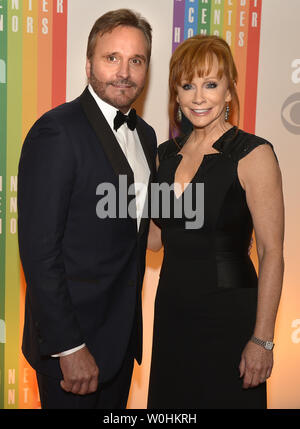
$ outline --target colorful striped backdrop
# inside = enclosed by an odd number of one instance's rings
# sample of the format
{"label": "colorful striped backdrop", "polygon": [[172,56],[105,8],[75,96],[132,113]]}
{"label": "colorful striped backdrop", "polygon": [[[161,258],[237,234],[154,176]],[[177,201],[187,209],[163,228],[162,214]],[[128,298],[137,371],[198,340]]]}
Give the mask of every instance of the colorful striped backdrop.
{"label": "colorful striped backdrop", "polygon": [[[36,408],[40,407],[34,373],[20,352],[24,312],[24,293],[26,287],[18,255],[17,226],[17,167],[22,143],[29,129],[36,119],[46,111],[65,101],[66,86],[67,30],[67,0],[0,0],[0,408]],[[241,106],[240,127],[249,132],[255,132],[256,106],[260,29],[262,0],[174,0],[173,43],[173,50],[186,38],[198,33],[217,34],[225,38],[231,47],[239,72],[238,92]]]}
{"label": "colorful striped backdrop", "polygon": [[[260,25],[261,19],[261,6],[262,0],[174,0],[173,37],[173,52],[181,42],[187,38],[197,34],[215,34],[224,38],[230,46],[234,57],[239,74],[238,87],[238,91],[240,102],[240,119],[239,126],[246,131],[254,133],[255,129],[257,85],[259,52]],[[243,101],[247,98],[247,104]]]}
{"label": "colorful striped backdrop", "polygon": [[0,0],[0,408],[39,408],[39,402],[34,374],[20,352],[24,312],[24,293],[26,287],[18,254],[17,225],[17,171],[21,145],[28,131],[37,118],[46,111],[65,101],[66,87],[67,12],[67,0]]}

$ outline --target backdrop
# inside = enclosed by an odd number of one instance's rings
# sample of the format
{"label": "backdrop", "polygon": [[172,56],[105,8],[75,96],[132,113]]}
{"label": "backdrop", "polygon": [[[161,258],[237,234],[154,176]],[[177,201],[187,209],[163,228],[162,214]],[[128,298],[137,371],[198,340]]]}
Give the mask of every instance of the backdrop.
{"label": "backdrop", "polygon": [[[200,32],[217,34],[225,38],[231,46],[239,71],[238,89],[241,102],[241,128],[266,138],[274,145],[282,169],[286,210],[285,271],[284,286],[276,328],[275,365],[272,377],[268,383],[268,408],[300,408],[300,298],[299,233],[300,202],[298,185],[300,181],[299,157],[300,153],[300,0],[126,0],[126,6],[142,13],[150,22],[153,28],[153,54],[146,88],[136,107],[139,112],[156,130],[159,143],[167,139],[169,130],[167,113],[168,91],[168,65],[172,51],[184,39]],[[24,137],[35,120],[44,112],[61,103],[77,97],[85,87],[85,55],[87,38],[92,25],[98,17],[109,10],[125,7],[123,0],[67,0],[0,0],[0,393],[0,408],[40,408],[34,373],[23,358],[20,348],[22,334],[25,284],[18,254],[17,229],[17,168],[20,151]],[[152,339],[153,307],[162,257],[162,252],[155,254],[148,251],[143,293],[144,327],[144,355],[142,365],[135,368],[128,404],[128,408],[146,408]],[[256,267],[255,249],[252,250],[253,258]]]}

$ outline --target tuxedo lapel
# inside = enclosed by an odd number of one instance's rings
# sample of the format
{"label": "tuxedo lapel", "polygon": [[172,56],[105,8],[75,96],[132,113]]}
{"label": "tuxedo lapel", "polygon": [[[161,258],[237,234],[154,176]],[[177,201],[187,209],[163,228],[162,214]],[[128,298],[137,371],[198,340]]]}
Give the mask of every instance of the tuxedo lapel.
{"label": "tuxedo lapel", "polygon": [[[90,124],[94,130],[98,138],[99,142],[102,146],[107,157],[117,177],[120,175],[127,175],[127,185],[128,187],[134,183],[134,174],[115,136],[93,97],[87,87],[80,97],[80,101],[84,111]],[[150,208],[149,201],[150,189],[150,185],[153,180],[155,173],[155,159],[151,151],[152,143],[147,141],[150,138],[142,121],[139,117],[137,123],[137,131],[150,171],[148,190],[148,207]],[[147,224],[147,213],[145,214],[146,218],[142,218],[140,223],[139,234],[143,233]]]}
{"label": "tuxedo lapel", "polygon": [[127,175],[128,186],[134,182],[134,177],[133,172],[115,136],[93,97],[87,87],[80,97],[80,100],[84,111],[101,144],[110,163],[117,177],[120,175]]}

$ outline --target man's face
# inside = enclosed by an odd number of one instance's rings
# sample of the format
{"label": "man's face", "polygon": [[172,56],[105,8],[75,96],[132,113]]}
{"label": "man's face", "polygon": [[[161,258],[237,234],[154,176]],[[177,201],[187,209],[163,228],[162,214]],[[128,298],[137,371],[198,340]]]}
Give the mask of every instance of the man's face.
{"label": "man's face", "polygon": [[144,88],[148,66],[147,41],[141,30],[133,27],[119,26],[110,32],[98,37],[95,48],[94,54],[91,60],[87,60],[86,67],[86,71],[89,82],[98,96],[103,100],[125,113],[127,112],[132,104],[138,97]]}

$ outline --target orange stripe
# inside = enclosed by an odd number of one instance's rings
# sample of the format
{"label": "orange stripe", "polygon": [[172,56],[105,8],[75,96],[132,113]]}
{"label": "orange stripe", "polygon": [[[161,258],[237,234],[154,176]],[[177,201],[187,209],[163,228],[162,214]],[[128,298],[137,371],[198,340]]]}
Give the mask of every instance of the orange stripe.
{"label": "orange stripe", "polygon": [[54,107],[65,102],[66,94],[66,69],[67,47],[67,0],[62,0],[59,2],[55,2],[53,9],[53,54],[52,71],[53,75],[52,88],[52,106]]}
{"label": "orange stripe", "polygon": [[52,18],[53,2],[52,0],[48,0],[47,3],[39,2],[38,19],[38,25],[39,29],[38,34],[38,106],[37,108],[39,117],[47,111],[51,109],[52,105]]}
{"label": "orange stripe", "polygon": [[240,128],[243,128],[244,124],[244,116],[245,94],[246,76],[247,54],[248,27],[249,11],[249,0],[245,0],[244,2],[240,1],[237,6],[236,23],[236,30],[235,53],[235,60],[239,75],[237,87],[240,103]]}
{"label": "orange stripe", "polygon": [[249,17],[249,22],[247,62],[246,81],[246,87],[245,98],[247,101],[245,107],[244,130],[255,134],[256,114],[257,92],[258,73],[259,57],[260,33],[261,11],[261,0],[256,1],[258,2],[251,2]]}
{"label": "orange stripe", "polygon": [[[24,357],[21,351],[22,332],[20,337],[20,344],[19,367],[19,409],[37,409],[41,407],[40,403],[35,370],[33,370]],[[21,268],[20,278],[21,286],[20,297],[21,303],[25,303],[25,296],[26,284],[22,267]],[[23,319],[24,313],[24,304],[21,313],[22,317],[20,318]],[[22,321],[21,325],[21,329],[23,332],[23,320]]]}

